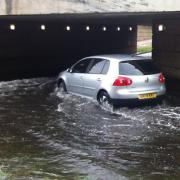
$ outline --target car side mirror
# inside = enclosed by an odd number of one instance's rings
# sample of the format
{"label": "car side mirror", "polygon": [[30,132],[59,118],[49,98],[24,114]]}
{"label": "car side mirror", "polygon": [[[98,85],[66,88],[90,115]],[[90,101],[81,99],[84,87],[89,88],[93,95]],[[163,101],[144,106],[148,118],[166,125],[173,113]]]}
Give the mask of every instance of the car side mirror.
{"label": "car side mirror", "polygon": [[72,68],[68,68],[67,71],[67,72],[72,73]]}

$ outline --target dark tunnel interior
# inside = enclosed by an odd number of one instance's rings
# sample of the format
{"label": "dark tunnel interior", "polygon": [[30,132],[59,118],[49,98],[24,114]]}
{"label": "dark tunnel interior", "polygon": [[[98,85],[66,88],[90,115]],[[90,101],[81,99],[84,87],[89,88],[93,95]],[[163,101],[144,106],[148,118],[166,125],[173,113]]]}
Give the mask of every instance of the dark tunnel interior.
{"label": "dark tunnel interior", "polygon": [[[20,78],[26,78],[44,76],[56,76],[61,71],[72,65],[76,61],[86,56],[115,53],[135,53],[137,49],[137,25],[150,24],[154,25],[155,20],[179,18],[180,13],[174,12],[128,12],[123,12],[119,13],[95,13],[73,14],[59,14],[23,15],[0,15],[0,80],[8,80]],[[157,34],[155,30],[155,35],[153,35],[153,58],[155,54]]]}
{"label": "dark tunnel interior", "polygon": [[120,53],[132,53],[136,52],[137,26],[130,24],[122,24],[118,22],[118,17],[116,21],[111,21],[110,19],[106,22],[105,16],[100,19],[96,18],[88,20],[88,16],[82,19],[70,17],[71,18],[57,18],[46,16],[11,16],[5,16],[0,18],[0,65],[1,63],[0,74],[1,80],[7,80],[19,78],[24,78],[44,76],[54,76],[71,65],[78,60],[86,56],[101,54]]}

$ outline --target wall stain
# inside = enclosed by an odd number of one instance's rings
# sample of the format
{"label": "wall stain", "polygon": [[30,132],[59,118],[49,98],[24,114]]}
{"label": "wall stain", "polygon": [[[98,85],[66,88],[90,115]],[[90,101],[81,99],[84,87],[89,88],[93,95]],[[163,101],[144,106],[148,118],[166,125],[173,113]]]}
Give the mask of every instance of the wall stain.
{"label": "wall stain", "polygon": [[8,15],[12,14],[12,8],[13,0],[5,0],[6,8],[6,14]]}

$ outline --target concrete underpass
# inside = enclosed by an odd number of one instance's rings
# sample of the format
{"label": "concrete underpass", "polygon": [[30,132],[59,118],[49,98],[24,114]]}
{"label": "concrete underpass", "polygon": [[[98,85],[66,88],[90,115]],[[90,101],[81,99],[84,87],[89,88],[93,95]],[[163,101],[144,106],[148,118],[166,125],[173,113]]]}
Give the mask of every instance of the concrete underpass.
{"label": "concrete underpass", "polygon": [[[110,13],[78,14],[24,15],[0,16],[0,81],[0,131],[0,179],[62,179],[67,180],[82,179],[94,180],[98,179],[109,180],[170,179],[179,180],[180,174],[180,97],[178,87],[178,82],[174,78],[180,78],[179,72],[180,68],[179,57],[180,57],[179,22],[180,13],[174,12],[167,13]],[[153,57],[168,79],[172,77],[173,81],[167,81],[168,91],[163,104],[118,108],[114,110],[99,106],[97,102],[87,98],[70,94],[61,93],[55,84],[57,74],[81,58],[88,55],[114,53],[136,53],[137,47],[137,25],[147,25],[152,24],[153,36],[152,35]]]}
{"label": "concrete underpass", "polygon": [[107,13],[77,14],[31,15],[22,15],[0,16],[0,70],[1,80],[7,80],[12,79],[54,75],[71,65],[76,61],[85,56],[100,54],[119,53],[136,53],[137,45],[137,25],[153,24],[153,58],[160,63],[159,65],[167,76],[171,76],[176,78],[180,78],[178,71],[180,67],[178,60],[180,53],[178,50],[179,44],[178,18],[180,17],[180,13],[176,12],[170,12],[168,13]]}

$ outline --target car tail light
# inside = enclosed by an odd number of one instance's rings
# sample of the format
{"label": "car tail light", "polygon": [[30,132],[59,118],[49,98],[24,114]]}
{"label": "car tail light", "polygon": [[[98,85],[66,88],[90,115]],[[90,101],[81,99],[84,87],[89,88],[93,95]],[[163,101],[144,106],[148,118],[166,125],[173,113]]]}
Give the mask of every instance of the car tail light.
{"label": "car tail light", "polygon": [[130,86],[132,84],[132,80],[129,78],[120,76],[114,81],[113,86]]}
{"label": "car tail light", "polygon": [[165,83],[165,78],[163,74],[161,73],[159,77],[159,82],[161,83]]}

